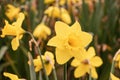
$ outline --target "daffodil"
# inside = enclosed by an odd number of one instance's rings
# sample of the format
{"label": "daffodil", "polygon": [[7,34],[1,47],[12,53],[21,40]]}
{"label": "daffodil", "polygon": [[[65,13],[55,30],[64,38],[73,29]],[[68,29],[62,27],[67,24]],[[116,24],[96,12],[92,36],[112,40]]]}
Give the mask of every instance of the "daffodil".
{"label": "daffodil", "polygon": [[50,17],[59,18],[60,16],[60,9],[58,7],[54,6],[49,6],[51,7],[47,7],[49,8],[45,10],[44,14],[46,14]]}
{"label": "daffodil", "polygon": [[83,51],[85,52],[78,55],[82,56],[78,59],[79,58],[74,58],[74,59],[71,64],[72,66],[77,67],[74,72],[74,76],[77,78],[82,76],[86,74],[86,73],[90,74],[93,78],[97,79],[98,77],[95,67],[97,67],[101,66],[103,62],[102,61],[100,57],[96,56],[95,55],[95,51],[93,47],[91,47],[87,50],[89,51]]}
{"label": "daffodil", "polygon": [[118,61],[118,66],[120,69],[120,54],[118,54],[115,60],[117,63]]}
{"label": "daffodil", "polygon": [[50,28],[43,23],[40,23],[35,29],[33,32],[33,35],[37,38],[46,39],[48,35],[52,34],[51,33],[51,32]]}
{"label": "daffodil", "polygon": [[111,73],[110,72],[111,80],[120,80],[120,79],[115,76]]}
{"label": "daffodil", "polygon": [[2,33],[1,37],[6,37],[4,36],[8,35],[15,37],[13,38],[11,43],[13,51],[14,50],[16,50],[18,48],[19,44],[19,40],[22,38],[23,34],[25,31],[21,28],[22,24],[23,21],[25,17],[23,13],[19,13],[18,16],[18,17],[17,21],[12,23],[12,25],[8,23],[9,22],[5,20],[5,25],[3,29],[2,28]]}
{"label": "daffodil", "polygon": [[70,60],[72,57],[78,57],[80,52],[82,54],[84,50],[84,48],[88,46],[88,45],[92,40],[92,35],[88,33],[81,30],[81,26],[80,25],[77,21],[71,26],[68,25],[63,22],[59,21],[58,20],[55,24],[55,28],[56,36],[55,36],[48,41],[48,45],[51,46],[57,47],[56,48],[56,53],[55,51],[56,55],[56,59],[59,64],[63,64]]}
{"label": "daffodil", "polygon": [[6,72],[4,72],[3,75],[9,78],[11,79],[9,80],[26,80],[24,79],[19,79],[17,75]]}
{"label": "daffodil", "polygon": [[7,17],[11,20],[14,20],[12,19],[17,18],[19,11],[20,13],[20,8],[16,8],[16,7],[10,4],[8,4],[7,7],[7,9],[5,13]]}
{"label": "daffodil", "polygon": [[67,10],[63,8],[61,8],[61,12],[60,19],[64,22],[68,24],[72,23],[71,22],[71,18]]}
{"label": "daffodil", "polygon": [[[53,67],[54,69],[54,57],[52,53],[47,51],[46,51],[44,55],[42,55],[42,57],[44,64],[47,76],[48,75],[50,75],[50,72],[51,74]],[[34,59],[33,61],[35,68],[36,73],[37,72],[41,70],[42,68],[42,64],[40,58],[40,56],[37,56],[37,59]]]}
{"label": "daffodil", "polygon": [[53,3],[55,0],[44,0],[44,3],[47,4]]}

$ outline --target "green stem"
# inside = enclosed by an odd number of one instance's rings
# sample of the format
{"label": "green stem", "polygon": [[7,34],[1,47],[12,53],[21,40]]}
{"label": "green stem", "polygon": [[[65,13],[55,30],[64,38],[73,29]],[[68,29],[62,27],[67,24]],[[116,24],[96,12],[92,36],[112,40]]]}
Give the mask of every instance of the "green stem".
{"label": "green stem", "polygon": [[41,71],[39,71],[39,80],[43,80],[42,77]]}
{"label": "green stem", "polygon": [[53,68],[53,70],[54,80],[57,80],[57,77],[55,68]]}
{"label": "green stem", "polygon": [[48,76],[47,76],[45,68],[44,63],[42,59],[42,58],[41,54],[42,56],[41,51],[37,43],[37,42],[33,36],[30,32],[26,31],[26,33],[30,35],[33,40],[34,44],[35,44],[37,49],[40,56],[40,58],[42,65],[45,76],[46,80],[49,80]]}
{"label": "green stem", "polygon": [[92,80],[91,74],[91,70],[90,68],[89,80]]}
{"label": "green stem", "polygon": [[67,80],[67,64],[68,63],[64,64],[64,80]]}
{"label": "green stem", "polygon": [[[113,59],[111,68],[110,73],[114,73],[114,69],[115,61]],[[109,77],[109,80],[111,80],[111,77]]]}

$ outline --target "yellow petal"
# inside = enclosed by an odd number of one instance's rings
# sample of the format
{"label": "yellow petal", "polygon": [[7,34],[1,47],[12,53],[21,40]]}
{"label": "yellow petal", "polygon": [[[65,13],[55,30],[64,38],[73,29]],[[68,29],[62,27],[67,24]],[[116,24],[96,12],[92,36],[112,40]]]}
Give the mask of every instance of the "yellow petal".
{"label": "yellow petal", "polygon": [[64,37],[68,36],[68,35],[70,32],[70,27],[66,24],[64,22],[58,21],[55,23],[55,29],[56,35],[61,36],[59,37]]}
{"label": "yellow petal", "polygon": [[81,31],[81,27],[78,21],[77,21],[70,27],[73,32],[80,33]]}
{"label": "yellow petal", "polygon": [[45,25],[44,23],[40,23],[35,29],[33,32],[33,34],[36,38],[40,38],[44,39],[48,38],[46,37],[51,34],[51,32],[50,28]]}
{"label": "yellow petal", "polygon": [[51,64],[50,64],[46,64],[45,67],[47,76],[48,74],[49,76],[52,71],[53,67]]}
{"label": "yellow petal", "polygon": [[119,53],[116,58],[115,61],[120,61],[120,53]]}
{"label": "yellow petal", "polygon": [[93,47],[90,47],[87,51],[86,55],[87,53],[87,59],[90,59],[95,56],[95,51]]}
{"label": "yellow petal", "polygon": [[84,47],[88,46],[92,40],[92,35],[90,33],[84,32],[82,31],[80,34],[81,41],[81,45]]}
{"label": "yellow petal", "polygon": [[4,72],[3,75],[11,79],[12,80],[19,80],[18,76],[17,75],[6,72]]}
{"label": "yellow petal", "polygon": [[[95,68],[93,66],[91,69],[91,76],[96,79],[98,78],[98,76]],[[89,72],[89,74],[90,74],[90,73]]]}
{"label": "yellow petal", "polygon": [[56,48],[56,54],[55,52],[56,56],[56,59],[59,65],[60,64],[64,64],[65,63],[73,57],[71,56],[69,50],[65,49]]}
{"label": "yellow petal", "polygon": [[68,24],[72,23],[71,22],[71,18],[69,14],[66,9],[62,8],[61,9],[61,17],[60,17],[62,21],[63,21]]}
{"label": "yellow petal", "polygon": [[63,48],[64,41],[65,40],[57,36],[56,36],[52,38],[48,41],[47,45],[48,45],[61,48],[62,46]]}
{"label": "yellow petal", "polygon": [[80,66],[80,61],[79,60],[75,58],[74,60],[73,58],[73,61],[71,63],[72,66],[77,67],[79,64]]}
{"label": "yellow petal", "polygon": [[53,3],[55,0],[44,0],[44,3],[47,4]]}
{"label": "yellow petal", "polygon": [[74,74],[74,76],[77,78],[81,77],[87,73],[89,69],[88,65],[81,64],[75,69]]}
{"label": "yellow petal", "polygon": [[119,70],[120,68],[120,60],[119,62]]}
{"label": "yellow petal", "polygon": [[46,51],[44,55],[47,57],[48,55],[52,60],[54,57],[53,53],[52,53],[48,51]]}
{"label": "yellow petal", "polygon": [[15,36],[16,34],[16,30],[14,26],[13,28],[13,26],[9,24],[7,20],[5,20],[5,25],[3,29],[2,28],[2,33],[1,37],[5,37],[7,35],[11,35]]}
{"label": "yellow petal", "polygon": [[18,37],[17,37],[13,38],[13,39],[11,43],[12,47],[13,50],[17,50],[17,49],[19,46],[19,41]]}
{"label": "yellow petal", "polygon": [[115,76],[111,73],[110,72],[111,80],[120,80],[120,79]]}
{"label": "yellow petal", "polygon": [[103,63],[101,58],[97,56],[96,56],[92,58],[91,57],[90,64],[93,66],[98,67],[102,65]]}
{"label": "yellow petal", "polygon": [[24,19],[25,17],[26,16],[22,13],[19,13],[18,16],[18,18],[16,22],[12,23],[12,25],[17,27],[21,27]]}

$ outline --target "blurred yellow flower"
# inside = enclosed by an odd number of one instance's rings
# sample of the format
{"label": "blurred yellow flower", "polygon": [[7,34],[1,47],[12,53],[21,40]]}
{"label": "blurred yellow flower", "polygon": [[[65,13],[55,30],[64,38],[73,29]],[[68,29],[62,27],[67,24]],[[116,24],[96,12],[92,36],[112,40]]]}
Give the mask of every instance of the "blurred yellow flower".
{"label": "blurred yellow flower", "polygon": [[26,80],[24,79],[19,79],[17,75],[6,72],[4,72],[3,75],[9,78],[11,79],[9,80]]}
{"label": "blurred yellow flower", "polygon": [[95,51],[93,47],[90,47],[87,52],[86,50],[84,53],[78,55],[82,56],[78,59],[78,57],[76,60],[76,58],[72,61],[71,65],[75,67],[77,67],[74,72],[74,76],[77,78],[82,76],[86,74],[87,73],[89,73],[90,75],[90,72],[92,77],[97,79],[98,77],[97,73],[95,69],[95,67],[97,67],[101,66],[103,62],[102,61],[100,57],[96,56],[95,55]]}
{"label": "blurred yellow flower", "polygon": [[120,80],[120,79],[115,76],[111,73],[110,72],[111,80]]}
{"label": "blurred yellow flower", "polygon": [[50,17],[59,18],[60,16],[60,9],[59,8],[55,6],[50,6],[52,7],[47,7],[49,8],[45,10],[44,13],[48,15]]}
{"label": "blurred yellow flower", "polygon": [[34,29],[33,34],[36,38],[46,39],[48,35],[52,34],[51,33],[51,32],[50,28],[43,23],[41,23]]}
{"label": "blurred yellow flower", "polygon": [[63,8],[61,8],[61,13],[60,17],[62,21],[68,24],[72,23],[71,22],[71,18],[67,10]]}
{"label": "blurred yellow flower", "polygon": [[65,8],[59,8],[55,6],[53,6],[49,7],[47,10],[46,9],[44,13],[50,17],[58,18],[65,22],[65,23],[70,24],[71,22],[71,18],[68,12]]}
{"label": "blurred yellow flower", "polygon": [[115,61],[118,62],[118,66],[120,70],[120,53],[119,53],[116,58]]}
{"label": "blurred yellow flower", "polygon": [[68,26],[68,25],[60,21],[57,21],[55,24],[55,28],[56,36],[52,38],[48,41],[48,45],[56,47],[56,59],[59,64],[63,64],[65,63],[73,57],[78,57],[79,55],[79,53],[83,53],[84,49],[92,40],[92,35],[88,33],[81,30],[81,28],[80,24],[76,21],[72,26]]}
{"label": "blurred yellow flower", "polygon": [[1,37],[5,37],[6,35],[15,36],[12,40],[11,45],[12,45],[12,49],[15,50],[18,48],[19,44],[19,40],[22,38],[23,34],[25,31],[21,28],[22,24],[23,21],[25,17],[23,13],[19,13],[18,16],[18,18],[16,22],[12,23],[12,25],[8,23],[9,22],[5,20],[5,25],[3,29],[2,28],[2,33]]}
{"label": "blurred yellow flower", "polygon": [[47,4],[53,3],[55,0],[44,0],[44,3]]}
{"label": "blurred yellow flower", "polygon": [[[51,73],[53,68],[54,68],[54,57],[52,53],[47,51],[46,51],[44,55],[42,57],[45,67],[45,68],[47,75],[51,75],[49,74]],[[42,68],[42,64],[40,58],[40,56],[37,56],[37,59],[34,59],[33,61],[35,68],[36,73],[37,72],[41,70]]]}
{"label": "blurred yellow flower", "polygon": [[11,20],[14,20],[12,19],[17,18],[19,11],[20,13],[20,8],[16,8],[16,7],[10,4],[8,4],[7,7],[7,9],[5,13],[7,17]]}

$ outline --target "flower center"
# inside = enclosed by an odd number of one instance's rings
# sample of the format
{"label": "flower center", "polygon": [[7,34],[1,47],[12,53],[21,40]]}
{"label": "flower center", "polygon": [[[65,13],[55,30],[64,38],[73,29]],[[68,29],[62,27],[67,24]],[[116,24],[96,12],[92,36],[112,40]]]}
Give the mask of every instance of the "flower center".
{"label": "flower center", "polygon": [[81,62],[86,65],[91,63],[88,61],[90,60],[86,59],[83,61]]}
{"label": "flower center", "polygon": [[72,34],[70,35],[69,36],[68,41],[68,45],[72,47],[78,47],[79,43],[77,36],[73,34]]}

